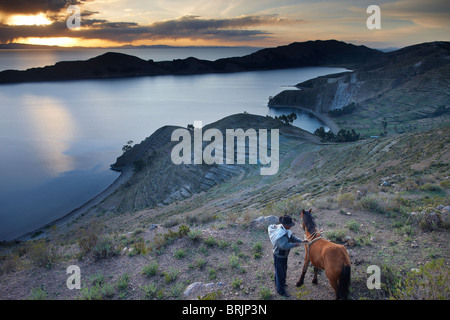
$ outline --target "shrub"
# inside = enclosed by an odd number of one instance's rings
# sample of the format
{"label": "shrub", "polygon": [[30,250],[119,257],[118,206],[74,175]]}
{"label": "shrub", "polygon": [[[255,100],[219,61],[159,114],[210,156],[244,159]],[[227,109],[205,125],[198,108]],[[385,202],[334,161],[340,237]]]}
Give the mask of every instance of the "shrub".
{"label": "shrub", "polygon": [[239,259],[239,257],[234,254],[232,254],[229,258],[229,262],[232,268],[238,268],[240,264]]}
{"label": "shrub", "polygon": [[91,284],[94,285],[98,285],[100,286],[104,284],[105,280],[103,274],[100,272],[98,272],[90,277]]}
{"label": "shrub", "polygon": [[23,268],[23,263],[20,258],[17,254],[11,254],[1,263],[0,268],[0,276],[7,273],[14,271],[17,271]]}
{"label": "shrub", "polygon": [[154,299],[157,295],[158,289],[156,285],[157,284],[151,283],[140,288],[144,296],[144,298],[149,299]]}
{"label": "shrub", "polygon": [[96,245],[98,240],[98,236],[102,228],[99,224],[94,222],[94,223],[90,224],[86,227],[78,230],[77,242],[80,249],[81,254],[84,255],[90,252],[95,245]]}
{"label": "shrub", "polygon": [[164,280],[166,283],[170,283],[174,281],[178,278],[179,272],[178,270],[173,269],[169,269],[168,271],[164,273]]}
{"label": "shrub", "polygon": [[437,229],[443,225],[440,214],[439,213],[431,212],[424,212],[420,214],[419,214],[417,219],[419,224],[419,227],[424,231],[432,231]]}
{"label": "shrub", "polygon": [[427,183],[419,187],[419,190],[429,192],[441,193],[445,193],[445,191],[441,186],[436,184]]}
{"label": "shrub", "polygon": [[182,283],[177,283],[173,285],[170,290],[172,297],[179,297],[180,295],[183,291],[185,287]]}
{"label": "shrub", "polygon": [[337,201],[340,207],[350,208],[353,206],[355,199],[355,195],[352,193],[342,193],[344,194],[339,193],[337,196]]}
{"label": "shrub", "polygon": [[252,247],[252,250],[254,258],[257,259],[261,258],[262,254],[263,246],[261,241],[257,241],[259,242],[254,243]]}
{"label": "shrub", "polygon": [[190,229],[189,227],[185,225],[181,225],[178,230],[177,232],[170,230],[166,233],[164,234],[160,234],[156,236],[153,243],[150,247],[150,250],[154,252],[160,252],[162,248],[166,246],[168,244],[170,244],[177,239],[181,238],[189,234],[190,233]]}
{"label": "shrub", "polygon": [[372,246],[372,242],[369,236],[365,235],[358,235],[360,236],[356,236],[354,240],[355,240],[356,244],[356,245],[361,246]]}
{"label": "shrub", "polygon": [[145,275],[149,277],[152,276],[156,275],[157,271],[158,271],[159,265],[155,262],[153,262],[148,265],[143,267],[142,272]]}
{"label": "shrub", "polygon": [[133,243],[132,248],[134,249],[130,252],[132,255],[141,254],[147,254],[147,247],[143,238],[141,237],[140,237]]}
{"label": "shrub", "polygon": [[373,196],[371,197],[366,197],[362,198],[358,201],[357,202],[357,207],[360,209],[365,210],[376,213],[382,213],[384,212],[384,208],[382,202],[382,200]]}
{"label": "shrub", "polygon": [[117,289],[123,293],[126,293],[127,290],[129,285],[130,276],[126,273],[124,273],[118,280],[116,284]]}
{"label": "shrub", "polygon": [[224,240],[218,240],[217,245],[218,243],[219,248],[223,249],[229,246],[230,246],[231,242],[230,244],[230,241]]}
{"label": "shrub", "polygon": [[309,292],[306,288],[305,286],[302,286],[298,288],[296,294],[295,294],[297,299],[299,300],[303,300],[309,293]]}
{"label": "shrub", "polygon": [[215,269],[210,268],[208,269],[209,275],[209,279],[212,280],[216,279],[217,275],[216,277],[216,273]]}
{"label": "shrub", "polygon": [[360,134],[355,132],[354,128],[350,130],[342,129],[335,135],[331,130],[327,132],[326,133],[324,129],[325,128],[321,127],[315,131],[314,134],[318,136],[322,139],[326,141],[337,142],[350,142],[359,140],[360,136]]}
{"label": "shrub", "polygon": [[189,234],[190,230],[190,227],[185,225],[181,225],[178,230],[177,235],[178,238],[181,238]]}
{"label": "shrub", "polygon": [[190,214],[185,216],[186,223],[191,226],[195,225],[199,223],[199,217],[197,215],[193,214]]}
{"label": "shrub", "polygon": [[270,300],[272,297],[272,293],[270,289],[264,286],[262,286],[259,291],[259,295],[260,299],[265,300]]}
{"label": "shrub", "polygon": [[91,287],[83,288],[79,297],[79,299],[86,300],[101,300],[105,298],[108,299],[112,298],[115,294],[115,286],[104,281],[104,276],[100,272],[90,277],[90,282],[91,280],[92,285]]}
{"label": "shrub", "polygon": [[292,112],[292,113],[288,115],[284,115],[284,114],[278,117],[279,116],[275,116],[274,119],[282,122],[288,125],[292,124],[295,119],[296,121],[297,117],[296,113]]}
{"label": "shrub", "polygon": [[206,264],[206,262],[202,257],[198,257],[195,261],[196,265],[198,269],[203,269],[203,268]]}
{"label": "shrub", "polygon": [[440,187],[444,188],[445,189],[450,189],[450,180],[446,180],[441,182],[440,183]]}
{"label": "shrub", "polygon": [[115,250],[112,240],[108,237],[104,237],[94,246],[93,251],[92,249],[95,258],[98,259],[108,258],[115,255],[117,253]]}
{"label": "shrub", "polygon": [[188,237],[191,241],[195,242],[200,240],[201,238],[202,233],[201,230],[193,230],[188,233]]}
{"label": "shrub", "polygon": [[31,290],[31,294],[29,298],[29,300],[46,300],[48,296],[48,294],[46,291],[45,287],[41,286],[42,287],[34,288]]}
{"label": "shrub", "polygon": [[113,297],[115,294],[115,290],[114,285],[113,285],[109,283],[106,283],[101,286],[100,292],[103,297],[108,299]]}
{"label": "shrub", "polygon": [[208,238],[204,240],[204,243],[209,247],[211,247],[217,244],[217,242],[215,238],[211,236],[209,237]]}
{"label": "shrub", "polygon": [[343,242],[345,241],[345,237],[347,234],[347,232],[343,229],[336,229],[338,230],[334,230],[326,232],[326,236],[330,241],[337,242]]}
{"label": "shrub", "polygon": [[294,196],[290,198],[285,200],[279,201],[267,207],[267,210],[266,208],[268,214],[275,214],[275,213],[279,216],[285,215],[286,214],[293,215],[301,212],[302,209],[305,208],[306,204],[303,199],[302,196]]}
{"label": "shrub", "polygon": [[48,243],[44,240],[39,240],[34,242],[29,246],[28,251],[28,256],[32,264],[40,267],[51,268],[57,260],[57,255],[56,250],[52,244]]}
{"label": "shrub", "polygon": [[351,230],[355,232],[358,232],[360,229],[360,224],[356,221],[354,219],[350,219],[352,220],[347,221],[346,226]]}
{"label": "shrub", "polygon": [[381,288],[380,292],[383,296],[388,297],[392,296],[392,295],[396,290],[398,284],[401,278],[399,269],[394,264],[385,262],[379,265],[380,269],[381,277]]}
{"label": "shrub", "polygon": [[242,279],[238,278],[234,278],[236,279],[233,279],[232,284],[233,288],[237,289],[241,289],[240,288],[242,284]]}
{"label": "shrub", "polygon": [[176,250],[174,253],[174,257],[178,259],[181,259],[185,257],[186,256],[186,252],[185,250],[181,248],[181,249]]}
{"label": "shrub", "polygon": [[215,300],[219,298],[221,294],[221,291],[216,291],[218,292],[212,292],[205,294],[207,295],[202,296],[198,296],[198,300]]}
{"label": "shrub", "polygon": [[330,110],[329,113],[332,116],[338,117],[347,114],[351,114],[355,109],[356,111],[357,105],[353,102],[347,105],[342,108],[338,109]]}
{"label": "shrub", "polygon": [[101,287],[99,286],[91,286],[93,287],[82,288],[81,291],[81,295],[80,299],[85,300],[102,300],[103,298],[101,291]]}
{"label": "shrub", "polygon": [[394,299],[409,300],[450,300],[450,289],[449,269],[442,258],[427,263],[418,269],[414,269],[410,271],[397,287],[393,296]]}

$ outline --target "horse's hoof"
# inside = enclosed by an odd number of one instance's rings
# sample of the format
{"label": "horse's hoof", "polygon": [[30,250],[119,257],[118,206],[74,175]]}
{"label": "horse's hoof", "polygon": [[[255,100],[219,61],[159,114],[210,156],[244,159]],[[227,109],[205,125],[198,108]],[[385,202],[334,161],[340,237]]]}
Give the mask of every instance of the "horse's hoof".
{"label": "horse's hoof", "polygon": [[312,280],[313,285],[314,284],[318,284],[318,281],[316,280]]}
{"label": "horse's hoof", "polygon": [[299,287],[303,285],[303,282],[297,282],[296,285],[296,287]]}

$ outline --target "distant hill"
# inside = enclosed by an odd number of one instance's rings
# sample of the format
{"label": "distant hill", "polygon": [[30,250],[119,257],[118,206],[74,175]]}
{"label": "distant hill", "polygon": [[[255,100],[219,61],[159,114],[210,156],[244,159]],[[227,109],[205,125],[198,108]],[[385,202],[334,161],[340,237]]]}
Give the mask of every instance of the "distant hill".
{"label": "distant hill", "polygon": [[37,45],[18,43],[9,43],[5,44],[0,44],[0,50],[17,49],[69,49],[65,47],[44,45]]}
{"label": "distant hill", "polygon": [[300,43],[295,43],[285,46],[263,49],[246,56],[220,59],[215,61],[203,60],[192,57],[170,61],[164,61],[156,62],[152,60],[147,61],[130,55],[110,52],[85,61],[73,61],[59,62],[54,65],[41,68],[32,68],[24,71],[10,70],[0,72],[0,83],[9,83],[68,80],[112,78],[142,76],[167,75],[184,75],[214,73],[225,73],[316,66],[331,66],[353,68],[385,55],[382,52],[362,46],[358,46],[334,40],[321,41],[317,40]]}
{"label": "distant hill", "polygon": [[139,46],[128,44],[126,45],[106,47],[86,47],[80,46],[70,47],[66,47],[54,45],[41,45],[18,43],[8,43],[6,44],[0,44],[0,50],[17,49],[47,49],[51,50],[55,49],[62,50],[85,49],[143,49],[176,48],[243,48],[245,47],[258,49],[258,47],[246,46],[182,46],[160,45],[137,45]]}

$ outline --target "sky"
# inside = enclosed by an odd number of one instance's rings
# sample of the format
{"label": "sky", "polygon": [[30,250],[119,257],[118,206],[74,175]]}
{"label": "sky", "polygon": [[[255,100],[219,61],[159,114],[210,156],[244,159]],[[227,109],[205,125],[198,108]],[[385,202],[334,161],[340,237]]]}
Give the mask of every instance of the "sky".
{"label": "sky", "polygon": [[[87,0],[0,0],[0,43],[19,43],[72,46],[102,47],[128,45],[171,45],[180,46],[193,45],[274,47],[300,41],[334,39],[355,44],[361,44],[374,48],[402,47],[424,42],[437,41],[450,41],[450,0],[291,0]],[[369,29],[365,23],[372,13],[365,12],[370,5],[377,5],[380,9],[380,29]],[[68,28],[67,20],[72,22],[76,11],[68,10],[69,5],[79,8],[80,28]]]}

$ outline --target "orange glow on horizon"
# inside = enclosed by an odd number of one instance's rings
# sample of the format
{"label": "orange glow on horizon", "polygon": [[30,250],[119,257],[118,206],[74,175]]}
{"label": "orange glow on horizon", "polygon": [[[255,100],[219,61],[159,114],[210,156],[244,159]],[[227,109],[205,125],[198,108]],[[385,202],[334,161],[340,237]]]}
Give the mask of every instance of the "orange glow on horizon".
{"label": "orange glow on horizon", "polygon": [[33,15],[14,15],[10,17],[7,21],[7,24],[10,25],[48,25],[52,23],[52,21],[47,18],[43,13],[39,13],[41,14]]}
{"label": "orange glow on horizon", "polygon": [[243,46],[250,45],[255,47],[272,46],[281,45],[285,43],[278,44],[273,42],[264,44],[262,43],[254,43],[228,42],[209,40],[204,40],[200,39],[196,40],[186,39],[179,39],[175,40],[171,39],[163,39],[158,41],[146,40],[140,40],[126,43],[100,39],[86,39],[74,37],[51,37],[47,38],[31,37],[26,38],[19,38],[14,40],[15,43],[20,43],[34,45],[42,45],[66,47],[68,48],[73,47],[117,47],[127,45],[131,45],[136,46],[145,45],[149,46],[154,45],[185,46]]}
{"label": "orange glow on horizon", "polygon": [[20,43],[35,45],[43,45],[54,46],[71,47],[75,45],[76,41],[74,38],[66,37],[41,38],[35,37],[37,38],[21,38],[16,40],[15,42]]}

